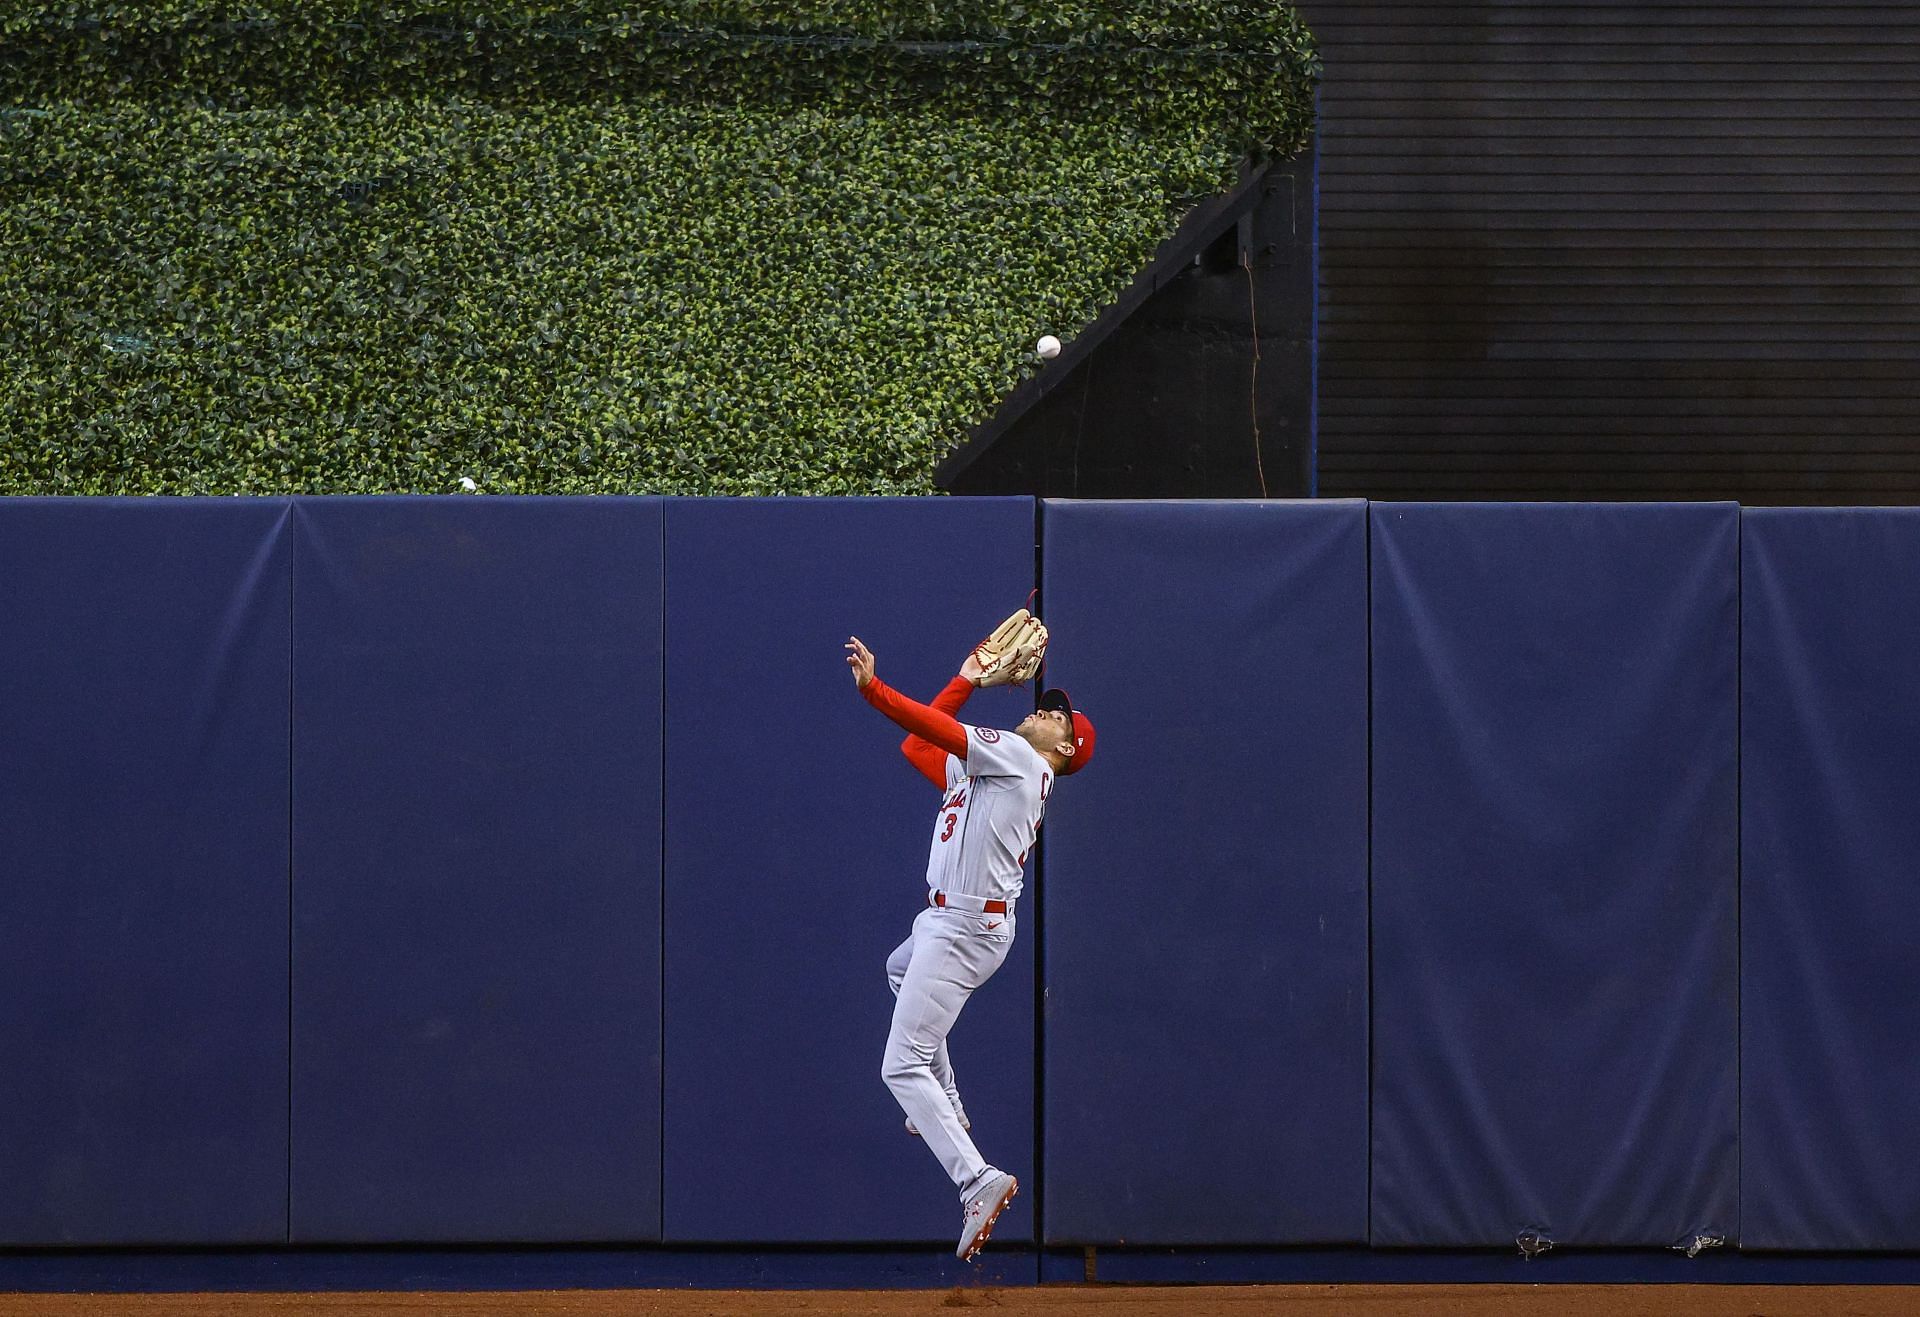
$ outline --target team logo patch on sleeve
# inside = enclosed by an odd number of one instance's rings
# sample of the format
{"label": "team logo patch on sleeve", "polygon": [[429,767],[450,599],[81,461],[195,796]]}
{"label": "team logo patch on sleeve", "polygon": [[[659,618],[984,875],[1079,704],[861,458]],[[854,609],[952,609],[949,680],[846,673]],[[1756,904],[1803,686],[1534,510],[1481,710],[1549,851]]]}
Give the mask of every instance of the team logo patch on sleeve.
{"label": "team logo patch on sleeve", "polygon": [[989,728],[981,728],[976,729],[981,740],[987,743],[996,743],[1000,738],[1000,733],[996,730]]}

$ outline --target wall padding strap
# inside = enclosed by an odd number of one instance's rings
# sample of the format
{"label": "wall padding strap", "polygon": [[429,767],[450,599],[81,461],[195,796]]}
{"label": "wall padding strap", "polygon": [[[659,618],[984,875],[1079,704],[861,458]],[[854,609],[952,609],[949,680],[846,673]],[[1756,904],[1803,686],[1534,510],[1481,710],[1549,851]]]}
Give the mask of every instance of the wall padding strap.
{"label": "wall padding strap", "polygon": [[1270,1244],[1365,1242],[1367,1182],[1366,783],[1366,523],[1364,503],[1047,502],[1044,604],[1054,640],[1047,675],[1084,707],[1099,731],[1097,759],[1057,788],[1044,834],[1046,1237],[1050,1244]]}
{"label": "wall padding strap", "polygon": [[1914,1098],[1920,1090],[1920,888],[1915,869],[1920,842],[1920,511],[1904,509],[1753,509],[1743,512],[1742,867],[1742,1241],[1759,1249],[1920,1249],[1920,1128]]}
{"label": "wall padding strap", "polygon": [[1668,1245],[1737,1234],[1737,509],[1732,505],[1509,505],[1372,504],[1373,952],[1374,1053],[1372,1239],[1376,1245]]}
{"label": "wall padding strap", "polygon": [[[669,1242],[955,1241],[960,1227],[959,1197],[922,1142],[905,1134],[902,1112],[880,1077],[893,1002],[884,965],[926,903],[925,866],[940,793],[900,755],[901,732],[860,698],[844,662],[843,642],[856,633],[876,652],[880,677],[920,701],[936,695],[980,637],[1028,597],[1034,577],[1034,505],[1030,499],[673,500],[667,507],[667,833],[665,1234]],[[1032,1184],[1034,928],[1022,909],[1013,952],[965,1007],[950,1038],[953,1066],[982,1156]],[[1030,694],[997,688],[973,694],[960,719],[1007,728],[1033,710]],[[1031,1192],[1022,1194],[994,1232],[996,1242],[1032,1239]]]}
{"label": "wall padding strap", "polygon": [[269,1243],[285,1241],[287,1055],[289,507],[285,500],[0,500],[0,1245]]}
{"label": "wall padding strap", "polygon": [[292,1222],[295,1241],[655,1240],[659,1237],[661,677],[661,505],[652,499],[304,499],[296,502],[295,819]]}

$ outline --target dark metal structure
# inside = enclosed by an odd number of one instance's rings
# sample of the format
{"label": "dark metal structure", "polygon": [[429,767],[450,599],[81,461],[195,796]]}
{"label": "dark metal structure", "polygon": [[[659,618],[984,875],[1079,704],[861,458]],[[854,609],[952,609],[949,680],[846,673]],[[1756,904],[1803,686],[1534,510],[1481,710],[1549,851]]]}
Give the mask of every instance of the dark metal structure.
{"label": "dark metal structure", "polygon": [[[1131,294],[940,469],[953,490],[1175,496],[1260,494],[1252,431],[1257,417],[1267,492],[1407,499],[1736,499],[1749,504],[1920,503],[1920,89],[1920,8],[1882,5],[1481,0],[1304,0],[1324,56],[1316,173],[1280,166],[1236,223],[1253,226],[1254,307],[1233,252],[1213,248],[1233,207],[1203,208]],[[1320,231],[1316,315],[1313,244],[1315,191]],[[1248,397],[1257,321],[1258,396]]]}
{"label": "dark metal structure", "polygon": [[1884,5],[1473,0],[1304,0],[1325,59],[1319,126],[1322,213],[1319,492],[1387,498],[1733,498],[1749,504],[1920,502],[1920,75],[1920,8]]}
{"label": "dark metal structure", "polygon": [[1128,290],[1005,401],[999,411],[941,463],[935,477],[948,491],[1103,497],[1298,497],[1312,492],[1314,164],[1311,152],[1293,161],[1247,171],[1237,188],[1194,209]]}

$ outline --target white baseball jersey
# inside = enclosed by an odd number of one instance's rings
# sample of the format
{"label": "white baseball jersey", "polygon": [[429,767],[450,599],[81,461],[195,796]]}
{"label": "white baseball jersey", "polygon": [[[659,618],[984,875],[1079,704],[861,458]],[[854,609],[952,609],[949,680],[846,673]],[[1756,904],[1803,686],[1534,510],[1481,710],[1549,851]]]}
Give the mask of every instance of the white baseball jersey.
{"label": "white baseball jersey", "polygon": [[1053,771],[1049,763],[1016,733],[964,725],[968,746],[966,760],[949,754],[946,759],[947,790],[933,830],[927,873],[930,889],[1014,902],[1023,891],[1024,865],[1035,839],[1053,783]]}

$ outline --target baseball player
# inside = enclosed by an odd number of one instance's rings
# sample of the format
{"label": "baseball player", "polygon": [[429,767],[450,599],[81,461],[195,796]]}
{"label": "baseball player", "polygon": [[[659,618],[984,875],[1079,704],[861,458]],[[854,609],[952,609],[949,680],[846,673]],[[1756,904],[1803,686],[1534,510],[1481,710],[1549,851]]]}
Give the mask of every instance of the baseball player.
{"label": "baseball player", "polygon": [[998,969],[1011,948],[1024,867],[1055,781],[1084,767],[1094,751],[1094,726],[1058,688],[1043,692],[1037,709],[1010,733],[960,723],[954,717],[975,687],[1031,678],[1047,644],[1045,628],[1022,609],[975,650],[930,707],[905,698],[875,676],[875,655],[855,636],[845,646],[855,682],[866,700],[909,733],[900,748],[914,766],[945,793],[934,823],[927,870],[928,906],[915,920],[911,934],[890,956],[886,971],[897,999],[881,1074],[905,1113],[907,1132],[921,1135],[959,1190],[964,1217],[956,1254],[965,1261],[976,1257],[1019,1185],[1015,1177],[985,1162],[972,1140],[947,1051],[947,1036],[968,997]]}

